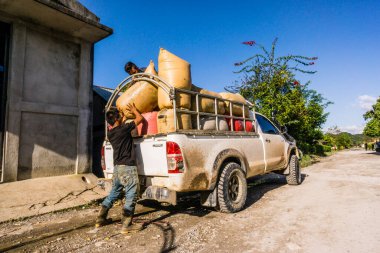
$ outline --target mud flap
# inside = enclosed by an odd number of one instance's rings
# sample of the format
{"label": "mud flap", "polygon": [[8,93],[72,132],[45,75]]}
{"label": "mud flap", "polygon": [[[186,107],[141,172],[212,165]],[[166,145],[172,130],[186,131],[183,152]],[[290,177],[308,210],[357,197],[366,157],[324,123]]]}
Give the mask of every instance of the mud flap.
{"label": "mud flap", "polygon": [[212,191],[205,191],[201,193],[201,204],[202,206],[211,207],[217,207],[217,187],[214,187],[216,188]]}

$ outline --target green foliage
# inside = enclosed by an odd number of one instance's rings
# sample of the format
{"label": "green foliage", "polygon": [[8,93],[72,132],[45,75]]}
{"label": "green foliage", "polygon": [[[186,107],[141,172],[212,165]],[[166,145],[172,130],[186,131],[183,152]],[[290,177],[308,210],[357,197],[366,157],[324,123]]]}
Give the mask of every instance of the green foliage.
{"label": "green foliage", "polygon": [[323,111],[331,103],[325,99],[316,91],[308,88],[310,82],[301,85],[295,76],[296,71],[308,74],[313,74],[317,72],[313,71],[307,71],[299,66],[306,67],[314,64],[315,57],[308,57],[293,55],[275,57],[276,39],[273,43],[270,51],[266,50],[263,46],[257,45],[261,49],[261,53],[255,55],[242,62],[234,64],[242,68],[236,73],[242,73],[244,76],[242,82],[236,82],[234,86],[226,87],[226,89],[233,92],[238,92],[254,104],[257,111],[269,117],[274,113],[276,116],[276,123],[287,126],[289,134],[294,137],[299,145],[305,148],[304,152],[314,153],[316,151],[313,145],[318,140],[323,138],[321,127],[326,121],[328,114]]}
{"label": "green foliage", "polygon": [[339,148],[340,149],[348,148],[352,147],[353,143],[351,136],[352,136],[351,134],[344,132],[342,132],[336,136],[336,144]]}
{"label": "green foliage", "polygon": [[[326,133],[323,137],[322,143],[326,146],[332,147],[336,147],[335,146],[339,149],[350,148],[354,146],[360,146],[365,143],[371,142],[371,138],[362,134],[353,134],[355,135],[346,132],[342,132],[336,127],[329,130],[335,133],[336,134],[330,133]],[[324,147],[324,153],[332,151],[330,150],[331,151],[325,149]]]}
{"label": "green foliage", "polygon": [[324,153],[331,152],[332,151],[332,147],[331,146],[323,145],[323,151]]}
{"label": "green foliage", "polygon": [[324,153],[324,146],[319,144],[316,144],[315,147],[315,153],[319,155],[323,155]]}
{"label": "green foliage", "polygon": [[324,144],[329,146],[332,147],[336,145],[336,143],[334,135],[328,133],[323,136],[323,140]]}
{"label": "green foliage", "polygon": [[371,137],[380,137],[380,96],[377,100],[376,104],[371,107],[373,107],[372,110],[369,111],[364,114],[363,117],[368,121],[364,129],[364,134]]}

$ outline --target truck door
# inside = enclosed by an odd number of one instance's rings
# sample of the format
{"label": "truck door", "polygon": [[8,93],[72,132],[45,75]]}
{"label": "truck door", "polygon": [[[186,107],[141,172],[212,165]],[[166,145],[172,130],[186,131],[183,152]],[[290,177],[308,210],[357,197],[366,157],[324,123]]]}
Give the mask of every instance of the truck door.
{"label": "truck door", "polygon": [[264,142],[265,152],[265,157],[267,164],[266,171],[269,171],[279,169],[285,167],[285,141],[284,137],[280,134],[279,130],[266,118],[262,115],[256,114],[256,118],[261,130],[262,137]]}

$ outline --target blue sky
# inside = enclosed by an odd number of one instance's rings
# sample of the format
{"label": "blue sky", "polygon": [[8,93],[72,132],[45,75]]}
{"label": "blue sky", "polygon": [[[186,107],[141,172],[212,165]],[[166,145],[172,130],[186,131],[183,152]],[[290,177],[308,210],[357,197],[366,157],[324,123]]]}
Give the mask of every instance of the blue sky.
{"label": "blue sky", "polygon": [[258,52],[258,48],[242,45],[241,42],[252,40],[269,47],[274,38],[279,37],[277,55],[298,54],[308,56],[316,56],[320,59],[310,69],[319,71],[315,75],[299,76],[300,81],[311,80],[310,88],[314,89],[334,103],[326,109],[330,114],[324,128],[336,125],[342,129],[354,133],[360,132],[365,123],[362,115],[380,94],[380,1],[332,1],[221,1],[167,1],[79,0],[88,8],[101,18],[102,23],[114,29],[113,35],[96,44],[95,53],[94,84],[114,88],[126,75],[122,67],[129,59],[141,66],[146,66],[152,58],[157,65],[158,50],[161,46],[191,63],[193,83],[210,90],[220,92],[240,77],[232,72],[237,70],[233,63],[241,61]]}

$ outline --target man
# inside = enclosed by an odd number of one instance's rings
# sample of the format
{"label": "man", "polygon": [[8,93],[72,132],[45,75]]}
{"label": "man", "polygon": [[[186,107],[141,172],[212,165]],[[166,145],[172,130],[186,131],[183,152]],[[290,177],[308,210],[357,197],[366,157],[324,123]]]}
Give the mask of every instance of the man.
{"label": "man", "polygon": [[141,68],[137,67],[134,63],[129,61],[129,62],[126,63],[124,68],[126,72],[130,75],[136,74],[138,73],[142,73],[144,72],[146,68]]}
{"label": "man", "polygon": [[133,140],[131,132],[136,126],[142,122],[143,118],[136,108],[134,104],[128,104],[127,109],[131,111],[135,116],[135,118],[132,122],[128,123],[123,122],[117,110],[113,109],[109,110],[106,114],[107,123],[113,127],[108,132],[108,138],[114,150],[113,156],[114,160],[113,185],[110,193],[103,201],[97,218],[95,226],[99,227],[107,224],[111,221],[107,217],[109,209],[113,206],[114,203],[121,195],[123,188],[125,191],[125,204],[122,211],[122,228],[121,233],[125,234],[130,232],[137,231],[142,229],[142,225],[138,224],[133,224],[132,220],[139,191],[139,182]]}

